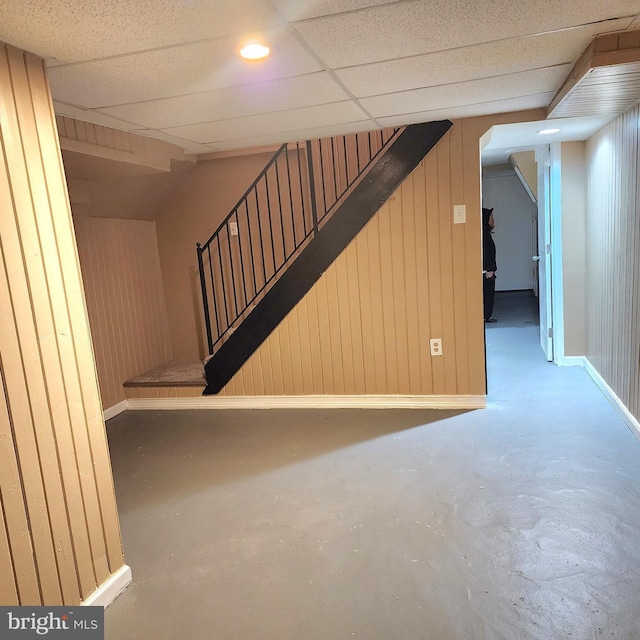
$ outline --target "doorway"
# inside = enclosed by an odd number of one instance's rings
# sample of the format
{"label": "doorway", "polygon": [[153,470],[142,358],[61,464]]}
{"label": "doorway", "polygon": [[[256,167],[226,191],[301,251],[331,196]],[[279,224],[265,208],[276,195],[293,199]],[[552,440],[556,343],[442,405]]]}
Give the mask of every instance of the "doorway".
{"label": "doorway", "polygon": [[539,271],[537,259],[538,253],[538,216],[536,158],[535,150],[510,154],[508,162],[482,166],[482,205],[493,209],[495,224],[493,237],[497,250],[497,273],[494,315],[498,322],[485,324],[488,331],[526,326],[530,328],[539,326]]}
{"label": "doorway", "polygon": [[[503,308],[516,298],[528,309],[527,322],[532,322],[531,313],[535,306],[535,322],[538,328],[538,339],[546,361],[563,364],[562,247],[561,236],[560,143],[542,144],[510,148],[493,144],[493,130],[489,130],[481,140],[482,174],[482,202],[484,207],[493,207],[496,224],[495,238],[498,257],[498,277],[496,289],[496,318],[499,313],[510,315],[510,311]],[[492,329],[499,329],[499,321],[494,325],[486,325]]]}

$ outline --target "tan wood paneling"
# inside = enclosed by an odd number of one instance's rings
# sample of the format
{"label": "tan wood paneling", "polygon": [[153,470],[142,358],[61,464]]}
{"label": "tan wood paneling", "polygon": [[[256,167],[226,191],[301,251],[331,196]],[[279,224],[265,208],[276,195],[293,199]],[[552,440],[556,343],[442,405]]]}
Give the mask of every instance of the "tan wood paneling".
{"label": "tan wood paneling", "polygon": [[[36,118],[43,106],[47,110],[46,94],[35,92],[31,95],[27,73],[20,53],[13,49],[10,56],[12,79],[14,84],[17,111],[21,114],[22,144],[30,189],[30,193],[20,190],[19,196],[14,189],[14,198],[23,212],[28,210],[27,200],[18,204],[18,197],[30,198],[32,205],[32,216],[20,215],[17,220],[22,243],[28,246],[39,247],[40,256],[36,259],[28,252],[24,256],[30,286],[36,291],[46,292],[51,300],[64,301],[65,295],[61,261],[59,255],[51,212],[47,181],[41,157],[40,138]],[[67,304],[45,305],[33,304],[37,334],[57,337],[39,342],[43,368],[47,371],[46,382],[49,398],[68,398],[68,404],[57,402],[49,404],[53,430],[38,423],[44,446],[67,450],[87,450],[88,446],[82,408],[75,352],[70,342],[71,330]],[[61,518],[58,528],[64,531],[68,517],[75,548],[78,575],[83,593],[88,594],[109,575],[104,549],[104,541],[99,520],[95,483],[88,483],[81,488],[80,479],[87,471],[92,475],[91,460],[60,457],[59,464],[47,463],[45,458],[42,463],[47,490],[51,491],[55,485],[58,466],[63,478],[67,502],[67,513],[52,513],[52,519]],[[60,575],[64,601],[69,601],[77,588],[75,567],[59,562]],[[94,510],[86,522],[94,524],[93,541],[97,552],[95,558],[100,563],[97,573],[91,570],[91,553],[83,511],[82,490],[87,493],[87,508]],[[51,498],[53,503],[65,498],[61,494]],[[37,73],[37,69],[28,63],[29,73]],[[74,555],[63,549],[65,559]],[[45,101],[45,105],[37,104],[38,96]],[[16,69],[24,69],[22,74]],[[12,179],[15,185],[15,173]]]}
{"label": "tan wood paneling", "polygon": [[[442,296],[443,284],[441,280],[440,257],[441,250],[440,243],[440,222],[438,212],[438,188],[444,183],[439,183],[438,174],[438,154],[437,151],[430,153],[421,166],[431,178],[426,181],[426,208],[425,212],[427,229],[426,234],[428,265],[428,280],[423,284],[428,295],[427,304],[431,330],[429,335],[436,337],[443,336]],[[445,394],[444,358],[431,358],[425,355],[423,360],[429,364],[432,372],[432,385],[433,393],[440,395]]]}
{"label": "tan wood paneling", "polygon": [[3,596],[1,602],[16,603],[23,601],[37,603],[41,601],[40,591],[31,538],[29,534],[29,526],[27,510],[21,488],[20,468],[18,462],[16,445],[12,427],[12,418],[9,413],[8,394],[3,373],[0,378],[2,385],[2,394],[0,398],[0,461],[0,497],[4,522],[2,528],[5,533],[7,554],[3,554],[2,566],[4,570],[0,573],[0,592]]}
{"label": "tan wood paneling", "polygon": [[[124,564],[109,459],[68,201],[50,95],[42,60],[12,47],[0,45],[0,131],[4,162],[0,170],[0,309],[0,352],[3,398],[0,408],[2,468],[0,490],[5,521],[4,526],[12,570],[0,572],[0,593],[14,591],[20,604],[77,604]],[[5,535],[0,535],[0,563],[8,564],[3,552]]]}
{"label": "tan wood paneling", "polygon": [[174,145],[158,140],[133,133],[117,130],[59,115],[56,118],[56,124],[62,150],[75,152],[88,156],[121,162],[136,168],[142,173],[151,172],[170,172],[172,159],[183,160],[185,155],[183,149]]}
{"label": "tan wood paneling", "polygon": [[[256,395],[356,394],[481,395],[485,393],[484,331],[482,309],[479,138],[493,125],[541,118],[541,110],[459,120],[320,279],[295,309],[220,394],[233,396],[238,390],[251,388]],[[467,224],[453,225],[453,204],[467,205]],[[430,357],[429,338],[442,338],[444,356]]]}
{"label": "tan wood paneling", "polygon": [[[0,522],[0,573],[4,578],[0,583],[0,601],[5,606],[10,606],[19,605],[19,601],[15,575],[14,575],[12,555],[11,554],[5,520],[3,516],[2,522]],[[3,514],[5,510],[0,490],[0,509]]]}
{"label": "tan wood paneling", "polygon": [[637,214],[637,203],[640,196],[638,180],[638,123],[640,116],[640,107],[637,105],[609,124],[587,141],[587,229],[586,233],[587,255],[587,356],[595,368],[636,418],[640,418],[640,332],[640,219]]}
{"label": "tan wood paneling", "polygon": [[141,374],[171,360],[167,315],[161,278],[155,227],[155,223],[135,220],[89,218],[74,219],[81,265],[86,289],[86,296],[104,408],[110,407],[125,399],[123,384],[127,379]]}

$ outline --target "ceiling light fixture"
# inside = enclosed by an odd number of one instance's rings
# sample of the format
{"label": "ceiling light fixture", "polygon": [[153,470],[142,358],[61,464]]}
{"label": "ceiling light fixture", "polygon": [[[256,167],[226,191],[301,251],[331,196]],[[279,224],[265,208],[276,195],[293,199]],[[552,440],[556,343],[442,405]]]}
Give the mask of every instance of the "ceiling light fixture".
{"label": "ceiling light fixture", "polygon": [[542,135],[546,135],[550,134],[557,133],[561,130],[557,128],[548,128],[550,129],[545,129],[538,131],[538,134]]}
{"label": "ceiling light fixture", "polygon": [[258,42],[252,41],[244,45],[240,50],[241,57],[247,60],[260,60],[265,58],[269,55],[270,51],[269,47]]}

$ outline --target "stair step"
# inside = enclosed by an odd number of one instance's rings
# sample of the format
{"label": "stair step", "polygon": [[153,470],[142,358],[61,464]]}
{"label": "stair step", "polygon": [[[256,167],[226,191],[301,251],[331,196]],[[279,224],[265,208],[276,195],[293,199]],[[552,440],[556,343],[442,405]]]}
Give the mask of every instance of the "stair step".
{"label": "stair step", "polygon": [[186,362],[170,361],[140,375],[132,378],[126,381],[123,386],[128,388],[143,387],[201,387],[207,384],[204,371],[204,366],[201,361],[191,362]]}

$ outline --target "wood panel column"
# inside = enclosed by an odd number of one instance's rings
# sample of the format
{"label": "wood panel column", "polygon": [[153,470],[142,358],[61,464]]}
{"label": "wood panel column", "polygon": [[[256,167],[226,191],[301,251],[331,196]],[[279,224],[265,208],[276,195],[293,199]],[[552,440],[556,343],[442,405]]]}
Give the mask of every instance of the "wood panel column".
{"label": "wood panel column", "polygon": [[112,476],[76,246],[51,99],[43,60],[0,42],[0,286],[0,509],[0,604],[40,605],[79,604],[124,566]]}

